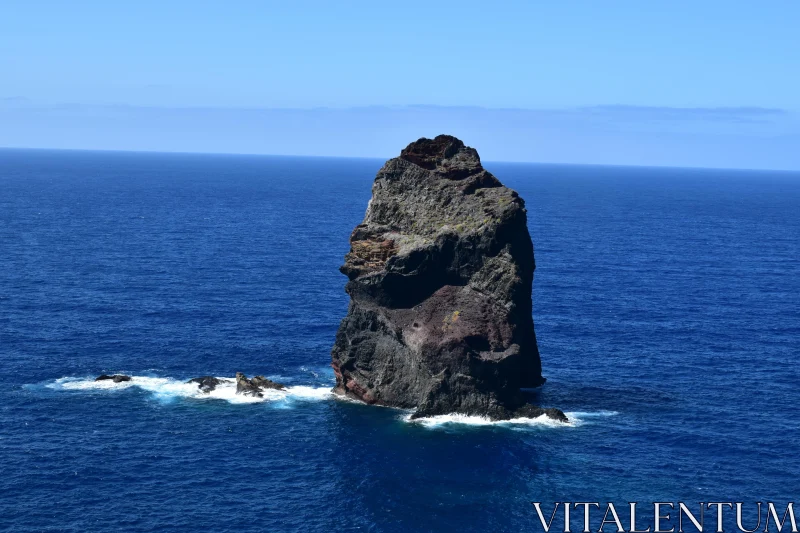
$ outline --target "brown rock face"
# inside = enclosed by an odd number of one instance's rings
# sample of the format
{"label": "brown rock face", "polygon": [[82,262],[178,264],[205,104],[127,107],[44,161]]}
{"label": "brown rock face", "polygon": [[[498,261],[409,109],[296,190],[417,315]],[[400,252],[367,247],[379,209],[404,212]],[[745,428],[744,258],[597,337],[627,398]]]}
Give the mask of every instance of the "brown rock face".
{"label": "brown rock face", "polygon": [[432,139],[421,139],[408,145],[398,158],[390,159],[377,174],[365,218],[350,235],[351,249],[341,270],[349,279],[346,288],[351,300],[347,316],[342,320],[331,355],[337,382],[334,391],[368,403],[415,409],[415,417],[451,413],[480,415],[498,419],[545,414],[557,419],[567,420],[558,409],[544,410],[527,404],[520,388],[538,386],[544,383],[533,324],[531,299],[534,259],[523,200],[482,167],[477,152],[454,137],[442,135]]}

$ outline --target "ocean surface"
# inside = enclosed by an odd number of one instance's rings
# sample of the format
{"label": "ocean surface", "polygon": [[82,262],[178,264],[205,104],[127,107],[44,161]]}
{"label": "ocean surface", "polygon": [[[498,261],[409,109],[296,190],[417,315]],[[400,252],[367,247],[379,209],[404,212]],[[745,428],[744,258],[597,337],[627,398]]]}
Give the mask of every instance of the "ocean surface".
{"label": "ocean surface", "polygon": [[[484,163],[487,168],[526,199],[535,251],[534,316],[547,383],[537,395],[540,405],[562,407],[573,421],[567,426],[534,419],[513,424],[447,417],[411,423],[406,412],[333,399],[329,350],[348,301],[339,269],[352,229],[362,218],[380,160],[204,155],[0,150],[0,531],[187,531],[542,531],[531,502],[625,502],[794,501],[800,488],[800,183],[799,173]],[[206,398],[184,381],[202,375],[231,376],[237,371],[264,375],[290,385],[287,391],[249,402],[225,388]],[[94,383],[100,373],[126,373],[136,377],[129,384]]]}

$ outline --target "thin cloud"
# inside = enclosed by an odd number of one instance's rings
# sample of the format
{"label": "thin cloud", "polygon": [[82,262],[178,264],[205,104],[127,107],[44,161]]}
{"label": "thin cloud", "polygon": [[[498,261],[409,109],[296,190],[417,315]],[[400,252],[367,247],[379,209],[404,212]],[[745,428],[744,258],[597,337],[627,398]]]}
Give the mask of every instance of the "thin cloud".
{"label": "thin cloud", "polygon": [[0,98],[0,146],[200,152],[257,153],[291,155],[316,155],[387,158],[413,139],[445,133],[454,134],[480,150],[483,160],[582,163],[800,169],[800,157],[796,149],[800,126],[797,115],[786,110],[751,106],[724,108],[687,108],[610,105],[555,109],[527,109],[424,105],[335,108],[266,108],[63,104],[59,105],[7,104]]}
{"label": "thin cloud", "polygon": [[764,122],[788,116],[790,112],[784,109],[752,106],[732,107],[685,107],[610,105],[599,105],[578,108],[582,112],[594,115],[627,120],[695,121],[750,122]]}

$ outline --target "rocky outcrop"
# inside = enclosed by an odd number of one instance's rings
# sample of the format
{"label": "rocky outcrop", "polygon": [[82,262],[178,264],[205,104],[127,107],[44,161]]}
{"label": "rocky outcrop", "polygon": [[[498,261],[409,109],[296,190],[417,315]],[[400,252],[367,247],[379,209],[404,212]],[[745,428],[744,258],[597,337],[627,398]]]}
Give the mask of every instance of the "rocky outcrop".
{"label": "rocky outcrop", "polygon": [[262,397],[264,389],[284,390],[285,386],[279,383],[271,381],[263,376],[255,376],[251,379],[248,379],[242,372],[237,372],[236,375],[237,394],[242,394],[248,396]]}
{"label": "rocky outcrop", "polygon": [[364,220],[351,232],[350,249],[340,270],[349,278],[345,289],[351,298],[348,313],[340,325],[332,352],[332,364],[336,377],[334,392],[372,404],[415,409],[414,417],[453,413],[487,416],[496,419],[546,414],[555,419],[567,420],[558,409],[543,410],[528,404],[521,388],[536,387],[544,383],[533,324],[531,299],[534,259],[523,200],[482,167],[477,152],[452,136],[444,136],[412,142],[397,158],[389,160],[377,174]]}
{"label": "rocky outcrop", "polygon": [[97,381],[102,381],[111,380],[116,383],[131,381],[131,377],[126,375],[119,374],[109,375],[103,374],[94,379]]}
{"label": "rocky outcrop", "polygon": [[215,390],[217,386],[225,381],[230,381],[211,376],[202,376],[204,377],[193,378],[186,382],[189,384],[196,383],[201,391],[202,392],[207,394]]}
{"label": "rocky outcrop", "polygon": [[236,372],[235,379],[225,378],[219,378],[212,376],[206,376],[189,379],[186,384],[196,384],[202,392],[207,394],[213,391],[222,383],[236,383],[236,393],[248,396],[263,397],[263,391],[267,389],[282,390],[286,387],[279,383],[271,381],[263,376],[255,376],[250,380],[241,372]]}

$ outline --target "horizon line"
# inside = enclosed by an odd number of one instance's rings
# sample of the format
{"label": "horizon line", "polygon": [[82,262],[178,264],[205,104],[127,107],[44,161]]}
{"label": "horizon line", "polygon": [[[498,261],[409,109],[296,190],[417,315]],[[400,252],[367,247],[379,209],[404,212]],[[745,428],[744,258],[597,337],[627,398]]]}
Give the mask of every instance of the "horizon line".
{"label": "horizon line", "polygon": [[[169,155],[231,156],[302,158],[333,159],[349,159],[387,161],[400,155],[390,157],[372,156],[368,157],[360,156],[289,154],[276,154],[245,152],[214,152],[192,151],[148,150],[86,148],[63,148],[0,146],[0,150],[75,152],[123,153],[138,154]],[[547,161],[481,160],[481,163],[519,164],[524,165],[549,165],[591,167],[631,168],[705,170],[719,170],[745,172],[776,172],[794,174],[800,174],[800,169],[774,168],[715,167],[711,166],[652,165],[593,163],[575,163]]]}

